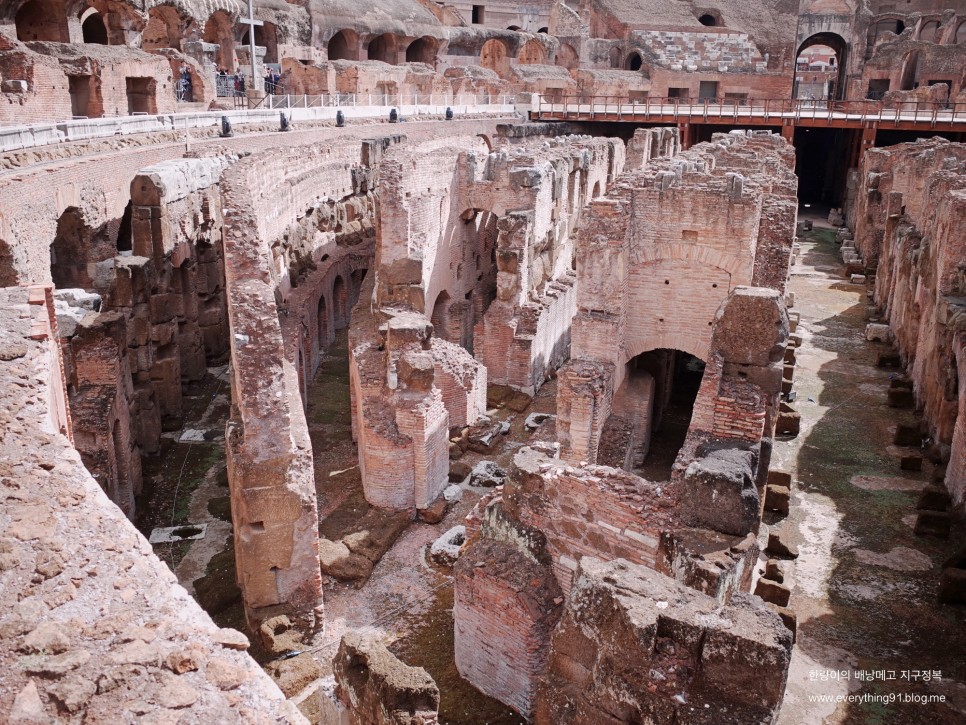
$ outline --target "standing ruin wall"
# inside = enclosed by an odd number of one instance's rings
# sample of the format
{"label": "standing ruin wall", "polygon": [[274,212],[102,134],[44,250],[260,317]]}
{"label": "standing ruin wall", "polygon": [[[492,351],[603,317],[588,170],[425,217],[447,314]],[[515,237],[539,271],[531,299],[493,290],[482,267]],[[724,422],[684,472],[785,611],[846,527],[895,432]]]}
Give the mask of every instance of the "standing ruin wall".
{"label": "standing ruin wall", "polygon": [[[679,350],[708,361],[715,315],[722,303],[738,285],[774,284],[783,289],[791,253],[792,229],[796,217],[795,184],[788,144],[773,135],[749,136],[718,135],[711,144],[702,144],[676,157],[649,160],[643,170],[631,170],[618,180],[608,195],[591,205],[586,226],[577,243],[578,313],[574,320],[572,360],[562,372],[558,400],[562,455],[567,461],[595,461],[603,428],[612,411],[612,401],[627,381],[628,364],[636,355],[657,349]],[[699,406],[694,417],[706,415]]]}
{"label": "standing ruin wall", "polygon": [[922,411],[935,460],[947,465],[945,484],[956,506],[962,505],[966,494],[966,392],[966,334],[964,330],[966,285],[960,263],[966,251],[960,230],[966,211],[966,147],[935,138],[871,151],[863,159],[855,208],[855,247],[867,268],[875,272],[875,303],[886,319],[913,386],[917,405]]}

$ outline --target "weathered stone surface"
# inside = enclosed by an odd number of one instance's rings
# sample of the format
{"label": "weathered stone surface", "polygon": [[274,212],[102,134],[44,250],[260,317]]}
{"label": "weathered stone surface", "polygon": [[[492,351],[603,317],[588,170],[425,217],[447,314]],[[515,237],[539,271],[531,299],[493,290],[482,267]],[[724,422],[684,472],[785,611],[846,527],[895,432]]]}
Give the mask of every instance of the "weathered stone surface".
{"label": "weathered stone surface", "polygon": [[762,578],[758,580],[754,593],[766,602],[782,607],[786,607],[789,601],[791,593],[790,589],[782,583],[765,578]]}
{"label": "weathered stone surface", "polygon": [[704,457],[691,463],[686,470],[684,478],[684,494],[688,503],[685,512],[694,524],[702,525],[727,534],[742,535],[749,533],[758,523],[760,500],[754,479],[754,455],[749,451],[733,448],[724,448],[711,451]]}
{"label": "weathered stone surface", "polygon": [[322,572],[338,579],[353,581],[365,580],[370,574],[373,567],[372,561],[364,556],[352,552],[344,542],[333,542],[324,538],[319,541],[319,559]]}
{"label": "weathered stone surface", "polygon": [[366,725],[429,725],[436,722],[439,703],[439,691],[434,681],[424,669],[407,666],[390,653],[382,643],[356,633],[350,632],[343,636],[338,652],[333,661],[338,696],[350,711],[353,721]]}
{"label": "weathered stone surface", "polygon": [[721,607],[717,600],[681,586],[666,576],[621,560],[604,563],[585,557],[562,618],[553,635],[547,670],[540,683],[535,722],[542,724],[601,722],[601,713],[613,713],[606,722],[666,722],[707,711],[708,722],[739,723],[770,721],[781,705],[793,639],[779,617],[758,600],[737,595],[732,604]]}

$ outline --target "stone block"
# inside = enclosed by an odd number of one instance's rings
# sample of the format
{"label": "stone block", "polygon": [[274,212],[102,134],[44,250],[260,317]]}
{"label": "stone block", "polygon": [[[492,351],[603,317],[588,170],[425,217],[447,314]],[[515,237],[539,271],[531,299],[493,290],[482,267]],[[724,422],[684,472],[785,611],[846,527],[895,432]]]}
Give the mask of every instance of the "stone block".
{"label": "stone block", "polygon": [[896,430],[893,440],[894,444],[900,446],[920,446],[922,442],[922,434],[918,424],[914,425],[898,424]]}
{"label": "stone block", "polygon": [[605,563],[584,557],[562,619],[554,633],[546,674],[541,680],[534,721],[539,725],[575,725],[579,723],[695,723],[694,713],[719,716],[708,723],[772,722],[781,702],[790,658],[792,637],[778,615],[759,599],[738,593],[726,606],[663,575],[621,559]]}
{"label": "stone block", "polygon": [[723,533],[738,535],[748,534],[757,525],[760,506],[759,494],[754,482],[753,470],[754,460],[752,452],[735,448],[712,450],[703,458],[692,462],[685,471],[684,495],[687,502],[687,514],[691,519],[692,524],[706,526]]}
{"label": "stone block", "polygon": [[779,532],[771,531],[769,535],[766,552],[776,556],[793,559],[799,556],[797,545],[791,541],[789,535],[783,532]]}
{"label": "stone block", "polygon": [[754,594],[760,597],[766,602],[774,604],[780,607],[786,607],[790,598],[790,589],[782,583],[765,578],[758,579]]}
{"label": "stone block", "polygon": [[460,483],[466,479],[470,474],[472,470],[471,466],[465,463],[457,461],[453,461],[450,465],[448,478],[451,483]]}
{"label": "stone block", "polygon": [[900,469],[907,471],[921,471],[923,460],[921,455],[909,455],[900,457]]}
{"label": "stone block", "polygon": [[781,403],[778,418],[776,425],[776,434],[783,435],[797,436],[800,431],[801,419],[801,415],[786,403]]}
{"label": "stone block", "polygon": [[769,603],[767,607],[778,614],[784,624],[791,634],[793,643],[797,640],[797,615],[793,610],[785,606],[779,606],[775,604]]}
{"label": "stone block", "polygon": [[505,484],[507,475],[507,471],[492,461],[488,461],[484,460],[477,463],[472,470],[469,483],[473,486],[488,487],[493,487]]}
{"label": "stone block", "polygon": [[352,552],[344,542],[334,542],[327,539],[321,538],[319,544],[319,553],[321,572],[340,580],[357,581],[367,579],[373,569],[373,563],[366,557]]}
{"label": "stone block", "polygon": [[786,486],[768,485],[765,490],[765,501],[764,506],[765,510],[778,512],[787,515],[789,511],[790,491]]}
{"label": "stone block", "polygon": [[867,324],[865,332],[866,340],[886,343],[890,341],[891,330],[887,324],[873,323]]}
{"label": "stone block", "polygon": [[779,583],[783,583],[784,579],[784,573],[779,561],[775,559],[768,559],[766,563],[764,573],[765,577]]}
{"label": "stone block", "polygon": [[966,604],[966,569],[948,567],[941,572],[938,596],[940,603],[949,604],[962,605]]}
{"label": "stone block", "polygon": [[918,536],[931,536],[942,539],[949,539],[952,518],[948,512],[930,511],[919,511],[914,529],[914,533]]}
{"label": "stone block", "polygon": [[333,664],[338,697],[354,716],[352,720],[369,725],[427,725],[437,722],[440,695],[434,680],[424,669],[407,666],[397,658],[381,643],[372,637],[366,637],[354,631],[343,636]]}
{"label": "stone block", "polygon": [[439,523],[444,517],[448,507],[448,502],[442,495],[429,506],[418,510],[418,516],[420,520],[426,523],[433,524]]}
{"label": "stone block", "polygon": [[917,509],[924,510],[944,512],[949,510],[952,502],[949,494],[945,487],[939,485],[929,484],[921,492],[917,504]]}
{"label": "stone block", "polygon": [[792,477],[790,473],[778,470],[769,470],[767,480],[768,485],[782,486],[790,488],[792,484]]}

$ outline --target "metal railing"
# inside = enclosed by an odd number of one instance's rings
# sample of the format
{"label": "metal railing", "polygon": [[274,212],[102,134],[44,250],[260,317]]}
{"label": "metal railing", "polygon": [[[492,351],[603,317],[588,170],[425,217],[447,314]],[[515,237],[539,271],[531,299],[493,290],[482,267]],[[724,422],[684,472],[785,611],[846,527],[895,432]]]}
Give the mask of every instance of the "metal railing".
{"label": "metal railing", "polygon": [[427,106],[511,105],[516,99],[511,95],[471,94],[373,94],[338,93],[316,95],[270,94],[251,106],[252,111],[257,108],[270,109],[340,107],[376,107]]}
{"label": "metal railing", "polygon": [[890,102],[871,100],[844,101],[800,99],[715,99],[659,97],[633,100],[615,96],[568,96],[554,99],[541,98],[534,105],[533,115],[537,118],[587,120],[601,117],[643,121],[670,121],[748,122],[764,125],[770,122],[778,124],[785,120],[826,120],[832,122],[914,123],[932,126],[939,124],[966,124],[966,103],[941,103],[915,100]]}

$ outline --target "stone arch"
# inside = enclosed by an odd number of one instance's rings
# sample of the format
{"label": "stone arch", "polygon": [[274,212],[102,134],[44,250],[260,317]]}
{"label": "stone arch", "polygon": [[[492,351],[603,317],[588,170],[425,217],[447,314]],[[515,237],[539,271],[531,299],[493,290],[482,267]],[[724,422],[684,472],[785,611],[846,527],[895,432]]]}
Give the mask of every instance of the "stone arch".
{"label": "stone arch", "polygon": [[518,64],[542,64],[546,63],[546,52],[542,43],[534,38],[526,42],[522,47],[517,57]]}
{"label": "stone arch", "polygon": [[450,340],[449,333],[446,317],[447,318],[449,306],[451,302],[451,297],[447,290],[443,289],[437,296],[433,304],[430,315],[430,321],[434,329],[433,334],[436,338]]}
{"label": "stone arch", "polygon": [[555,58],[555,64],[569,70],[573,70],[579,66],[579,57],[577,52],[570,44],[562,43],[558,49]]}
{"label": "stone arch", "polygon": [[876,42],[888,32],[898,36],[905,30],[905,24],[902,18],[898,16],[880,17],[871,27],[869,37],[869,45],[874,46]]}
{"label": "stone arch", "polygon": [[51,279],[57,288],[83,288],[88,289],[93,285],[87,270],[90,247],[89,232],[78,207],[67,207],[59,218],[54,239],[50,246]]}
{"label": "stone arch", "polygon": [[508,53],[506,44],[500,39],[493,38],[487,41],[482,47],[480,53],[480,65],[495,72],[501,77],[506,77],[509,71]]}
{"label": "stone arch", "polygon": [[493,144],[491,138],[486,134],[481,133],[476,135],[478,136],[486,146],[489,153],[492,153],[493,149]]}
{"label": "stone arch", "polygon": [[334,329],[341,329],[347,325],[348,321],[348,290],[342,275],[338,275],[334,278],[331,298],[333,309]]}
{"label": "stone arch", "polygon": [[330,61],[339,60],[352,60],[356,61],[360,59],[361,43],[359,35],[350,29],[344,29],[333,35],[328,42],[327,47],[328,58]]}
{"label": "stone arch", "polygon": [[521,30],[522,29],[518,26],[516,25],[512,25],[507,27],[507,30],[515,32],[520,32]]}
{"label": "stone arch", "polygon": [[29,0],[19,8],[14,18],[17,38],[22,41],[46,41],[66,43],[70,41],[65,7],[62,0]]}
{"label": "stone arch", "polygon": [[715,27],[722,26],[723,22],[720,15],[717,11],[705,11],[697,18],[700,24],[707,27]]}
{"label": "stone arch", "polygon": [[847,42],[838,34],[831,32],[820,32],[809,37],[801,43],[796,53],[796,69],[798,59],[806,49],[818,45],[823,45],[832,49],[835,53],[838,70],[838,75],[831,98],[843,99],[845,91],[845,81],[849,47]]}
{"label": "stone arch", "polygon": [[406,63],[417,62],[435,66],[437,61],[438,47],[438,41],[430,36],[423,36],[409,44],[406,50]]}
{"label": "stone arch", "polygon": [[538,35],[539,34],[549,34],[549,28],[547,27],[542,27],[537,30]]}
{"label": "stone arch", "polygon": [[940,25],[939,21],[931,20],[923,23],[918,34],[918,38],[920,41],[936,43],[939,41],[939,37]]}
{"label": "stone arch", "polygon": [[15,268],[12,250],[6,240],[0,239],[0,288],[15,286],[19,284],[18,276]]}
{"label": "stone arch", "polygon": [[83,42],[89,44],[109,45],[107,28],[101,15],[95,8],[91,7],[81,16],[81,25]]}
{"label": "stone arch", "polygon": [[168,5],[160,5],[151,8],[148,13],[148,21],[141,35],[141,45],[142,49],[149,52],[163,48],[169,48],[180,50],[185,28],[189,20],[182,16],[175,7]]}
{"label": "stone arch", "polygon": [[234,48],[235,42],[232,19],[226,11],[220,10],[210,15],[204,27],[203,38],[205,42],[216,44],[219,48],[215,55],[216,65],[220,68],[224,68],[233,73],[236,67],[236,61]]}
{"label": "stone arch", "polygon": [[624,65],[625,70],[638,71],[642,68],[643,63],[643,59],[639,51],[633,51],[625,58]]}
{"label": "stone arch", "polygon": [[255,46],[266,47],[266,52],[264,58],[265,63],[275,64],[279,63],[278,48],[278,35],[277,26],[273,23],[267,21],[261,26],[255,26],[254,31]]}
{"label": "stone arch", "polygon": [[384,33],[371,39],[367,47],[367,56],[368,60],[380,61],[392,65],[396,65],[398,60],[398,36],[391,33]]}

